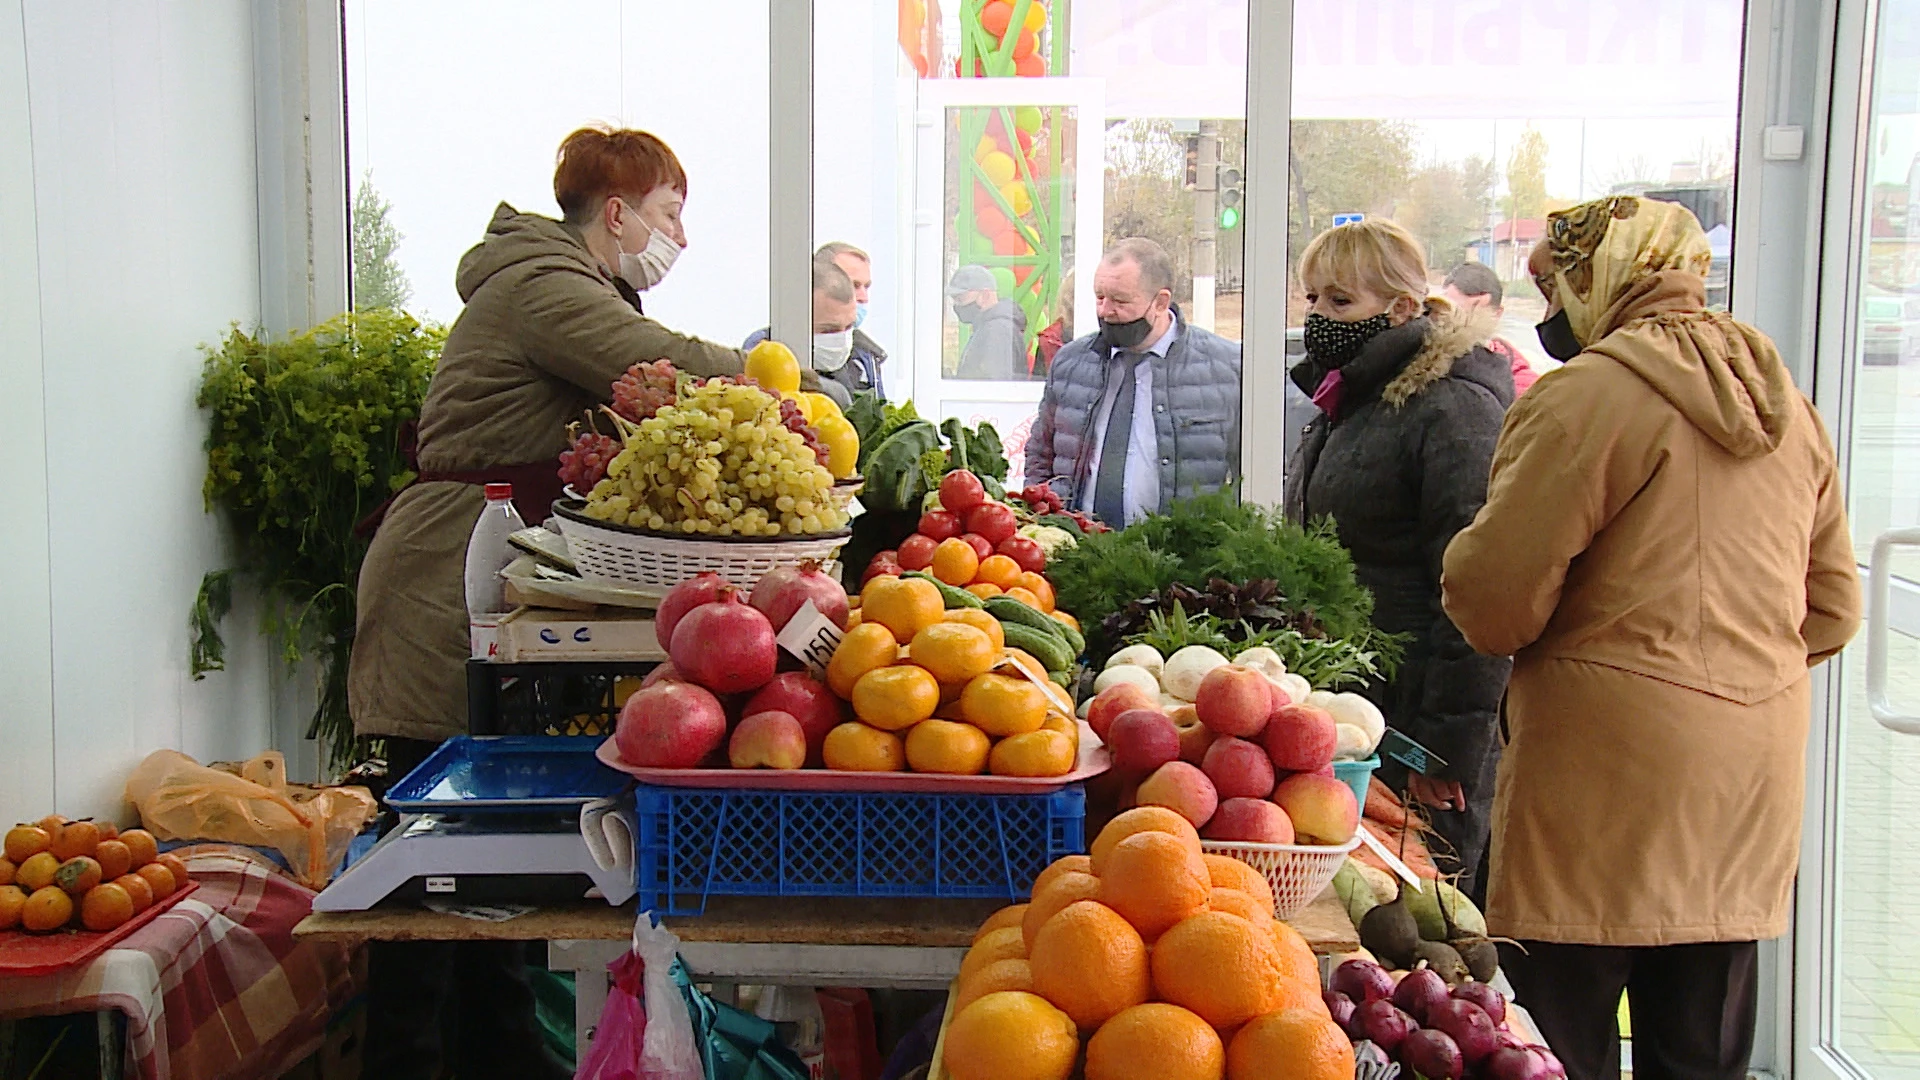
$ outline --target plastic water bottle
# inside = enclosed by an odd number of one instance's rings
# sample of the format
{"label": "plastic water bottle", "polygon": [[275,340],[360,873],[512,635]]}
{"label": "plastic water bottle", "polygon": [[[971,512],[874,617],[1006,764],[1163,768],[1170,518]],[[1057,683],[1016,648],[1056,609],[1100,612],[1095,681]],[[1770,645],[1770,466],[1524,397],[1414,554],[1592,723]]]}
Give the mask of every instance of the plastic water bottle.
{"label": "plastic water bottle", "polygon": [[777,986],[768,988],[759,999],[754,1011],[762,1019],[772,1022],[782,1044],[795,1053],[807,1067],[810,1080],[823,1080],[827,1076],[825,1060],[825,1020],[812,987]]}
{"label": "plastic water bottle", "polygon": [[470,626],[471,657],[490,661],[498,655],[500,621],[508,613],[503,582],[499,573],[516,557],[508,537],[526,527],[512,501],[512,486],[506,483],[489,483],[484,486],[486,505],[471,534],[465,558],[465,594]]}

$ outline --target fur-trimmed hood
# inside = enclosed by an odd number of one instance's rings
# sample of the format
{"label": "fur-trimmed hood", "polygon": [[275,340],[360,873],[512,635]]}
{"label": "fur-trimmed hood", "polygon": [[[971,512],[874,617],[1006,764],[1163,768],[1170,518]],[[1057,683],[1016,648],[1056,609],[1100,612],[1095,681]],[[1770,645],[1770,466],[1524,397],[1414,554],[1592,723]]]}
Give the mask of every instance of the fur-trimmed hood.
{"label": "fur-trimmed hood", "polygon": [[[1381,391],[1382,400],[1398,408],[1436,381],[1454,373],[1456,366],[1462,366],[1461,377],[1474,378],[1461,361],[1470,360],[1475,348],[1488,342],[1498,326],[1498,316],[1486,308],[1463,310],[1449,306],[1435,305],[1429,307],[1422,342],[1416,354]],[[1506,396],[1511,400],[1511,389]]]}

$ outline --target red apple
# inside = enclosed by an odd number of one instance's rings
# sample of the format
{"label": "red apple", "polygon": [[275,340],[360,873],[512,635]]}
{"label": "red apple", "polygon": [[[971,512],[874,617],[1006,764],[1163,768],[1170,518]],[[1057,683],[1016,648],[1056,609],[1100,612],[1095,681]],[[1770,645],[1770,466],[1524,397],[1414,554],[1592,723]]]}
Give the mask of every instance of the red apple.
{"label": "red apple", "polygon": [[1125,712],[1135,709],[1158,709],[1159,703],[1158,696],[1136,683],[1117,683],[1096,695],[1089,707],[1086,719],[1095,734],[1104,742],[1108,742],[1108,731],[1115,718]]}
{"label": "red apple", "polygon": [[808,739],[799,721],[785,712],[768,711],[748,714],[735,728],[728,742],[729,763],[736,769],[763,767],[779,770],[800,769],[805,763],[808,752]]}
{"label": "red apple", "polygon": [[1180,760],[1199,766],[1203,764],[1206,752],[1219,737],[1199,721],[1192,705],[1182,705],[1170,711],[1168,715],[1173,721],[1179,734],[1180,744]]}
{"label": "red apple", "polygon": [[1229,663],[1211,670],[1201,682],[1196,693],[1195,704],[1200,720],[1218,734],[1243,737],[1257,736],[1267,725],[1269,715],[1274,712],[1275,698],[1271,681],[1257,669]]}
{"label": "red apple", "polygon": [[1174,810],[1198,829],[1206,825],[1213,815],[1219,802],[1215,786],[1201,770],[1185,762],[1175,760],[1160,766],[1140,783],[1136,795],[1137,805],[1154,805]]}
{"label": "red apple", "polygon": [[1157,708],[1140,708],[1121,713],[1112,723],[1106,741],[1112,751],[1114,767],[1122,772],[1147,773],[1177,759],[1179,751],[1178,734],[1171,720]]}
{"label": "red apple", "polygon": [[1331,714],[1315,706],[1288,704],[1274,710],[1261,738],[1276,769],[1283,772],[1313,773],[1330,765],[1336,750],[1338,739],[1336,724]]}
{"label": "red apple", "polygon": [[1359,824],[1359,809],[1351,788],[1339,780],[1314,774],[1303,773],[1288,777],[1276,787],[1271,800],[1285,811],[1302,843],[1330,845],[1343,844],[1352,839]]}
{"label": "red apple", "polygon": [[1222,737],[1213,742],[1206,752],[1201,768],[1223,798],[1242,798],[1265,799],[1272,794],[1276,782],[1274,769],[1266,751],[1257,744],[1235,737]]}
{"label": "red apple", "polygon": [[1295,830],[1286,813],[1273,803],[1263,799],[1231,798],[1220,803],[1212,820],[1203,832],[1206,839],[1259,843],[1290,844],[1295,841]]}

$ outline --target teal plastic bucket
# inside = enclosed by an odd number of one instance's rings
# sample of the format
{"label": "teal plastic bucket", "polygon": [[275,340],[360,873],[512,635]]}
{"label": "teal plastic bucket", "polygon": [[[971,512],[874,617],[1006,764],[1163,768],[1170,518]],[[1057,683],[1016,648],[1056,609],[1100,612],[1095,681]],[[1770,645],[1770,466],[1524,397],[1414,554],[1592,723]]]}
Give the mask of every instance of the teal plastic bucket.
{"label": "teal plastic bucket", "polygon": [[1371,776],[1380,764],[1379,756],[1375,755],[1366,759],[1357,761],[1336,761],[1333,767],[1336,778],[1347,784],[1352,789],[1363,816]]}

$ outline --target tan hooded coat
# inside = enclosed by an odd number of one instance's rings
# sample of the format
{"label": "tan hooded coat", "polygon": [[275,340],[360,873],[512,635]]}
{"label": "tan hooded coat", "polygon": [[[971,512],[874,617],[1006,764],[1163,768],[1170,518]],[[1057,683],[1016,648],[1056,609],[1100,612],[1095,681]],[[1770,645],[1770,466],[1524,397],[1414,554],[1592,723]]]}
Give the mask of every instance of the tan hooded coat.
{"label": "tan hooded coat", "polygon": [[[452,327],[420,415],[419,460],[423,473],[452,473],[555,460],[566,445],[565,427],[588,409],[609,400],[612,382],[633,363],[665,358],[696,376],[739,373],[745,360],[739,351],[671,331],[639,313],[623,299],[575,230],[557,221],[499,206],[484,239],[461,259],[456,284],[466,306]],[[465,732],[467,725],[465,662],[470,650],[464,592],[464,550],[485,501],[479,486],[456,481],[415,484],[393,502],[372,543],[359,577],[357,633],[349,672],[349,702],[357,734],[437,740]]]}
{"label": "tan hooded coat", "polygon": [[1514,655],[1493,816],[1489,926],[1494,935],[1563,943],[1641,946],[1773,938],[1787,929],[1799,844],[1810,695],[1808,669],[1844,646],[1858,626],[1861,600],[1833,447],[1816,410],[1794,387],[1772,344],[1760,332],[1704,307],[1701,278],[1685,271],[1661,271],[1636,284],[1608,313],[1592,347],[1541,380],[1510,409],[1496,453],[1487,504],[1444,555],[1444,607],[1469,641],[1484,653]]}

